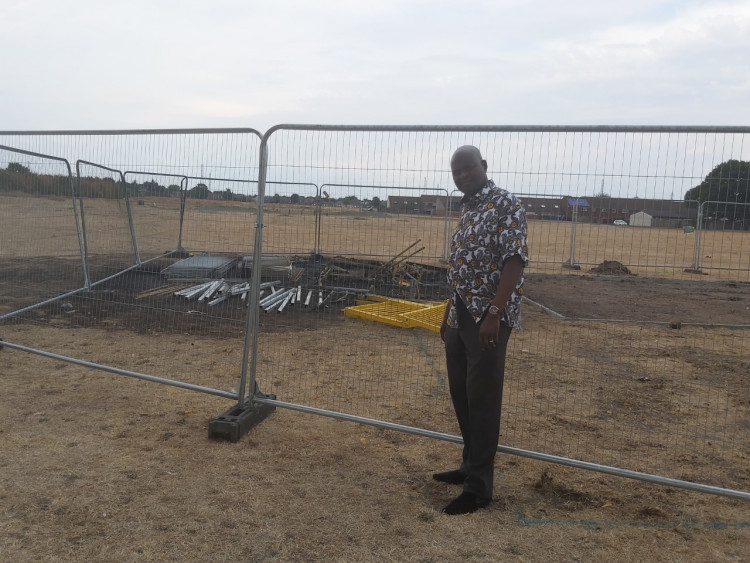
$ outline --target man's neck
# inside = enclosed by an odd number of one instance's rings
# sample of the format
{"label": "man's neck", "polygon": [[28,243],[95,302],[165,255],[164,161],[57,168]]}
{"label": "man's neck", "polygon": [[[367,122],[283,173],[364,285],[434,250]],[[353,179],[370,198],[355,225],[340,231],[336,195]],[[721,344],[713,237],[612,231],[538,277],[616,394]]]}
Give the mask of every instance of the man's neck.
{"label": "man's neck", "polygon": [[464,194],[462,198],[462,203],[468,202],[471,198],[476,196],[480,194],[485,189],[490,186],[492,181],[489,178],[486,183],[479,189],[475,192],[471,194]]}

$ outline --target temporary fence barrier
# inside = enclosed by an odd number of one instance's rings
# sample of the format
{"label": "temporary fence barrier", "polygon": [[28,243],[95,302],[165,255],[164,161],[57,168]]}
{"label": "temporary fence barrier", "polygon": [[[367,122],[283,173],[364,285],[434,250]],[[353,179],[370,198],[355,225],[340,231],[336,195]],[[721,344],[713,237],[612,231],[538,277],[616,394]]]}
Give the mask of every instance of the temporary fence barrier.
{"label": "temporary fence barrier", "polygon": [[[25,132],[0,135],[4,145],[0,158],[5,162],[0,171],[0,260],[0,280],[5,298],[0,305],[1,326],[19,331],[7,346],[20,345],[68,361],[82,361],[89,367],[147,378],[237,399],[238,366],[241,362],[241,346],[223,362],[219,374],[191,372],[188,352],[155,354],[147,360],[149,373],[143,373],[144,360],[136,354],[111,354],[97,346],[97,331],[127,330],[142,335],[153,333],[242,338],[247,324],[247,295],[243,305],[223,310],[214,306],[204,311],[175,293],[198,282],[195,273],[185,277],[168,268],[187,258],[218,252],[232,255],[227,274],[241,278],[247,271],[243,260],[253,249],[260,135],[252,129],[212,130]],[[78,328],[73,340],[47,339],[49,327]],[[78,357],[71,359],[70,347],[76,347]],[[71,162],[75,162],[76,178],[72,179]],[[24,327],[36,327],[31,335]]]}
{"label": "temporary fence barrier", "polygon": [[[399,327],[341,313],[372,295],[433,305],[446,299],[444,262],[456,204],[448,161],[453,150],[464,143],[478,145],[489,165],[489,176],[528,203],[530,247],[524,329],[511,339],[500,450],[614,474],[745,498],[748,434],[739,431],[747,421],[746,389],[747,291],[750,240],[743,214],[734,214],[733,229],[721,233],[697,221],[693,232],[677,227],[617,226],[600,200],[657,202],[666,221],[673,205],[722,161],[748,161],[747,128],[507,127],[368,127],[278,126],[262,136],[251,130],[84,132],[15,135],[0,133],[11,174],[0,177],[0,218],[18,217],[0,226],[0,260],[9,265],[0,282],[16,292],[0,307],[0,321],[8,347],[235,399],[238,414],[247,404],[280,406],[457,441],[439,337],[422,326]],[[195,336],[245,343],[223,359],[215,374],[186,373],[180,381],[143,372],[139,365],[109,365],[97,357],[74,358],[46,343],[46,332],[56,326]],[[706,287],[715,291],[687,316],[674,303],[687,302]],[[148,369],[157,374],[175,360],[175,353],[151,358]],[[631,271],[589,271],[612,261]],[[77,189],[64,162],[78,162]],[[720,299],[734,299],[722,318],[716,316]],[[556,213],[536,213],[536,205],[561,205]],[[41,229],[25,229],[33,215],[46,222]],[[45,189],[16,189],[32,179]],[[549,284],[566,284],[564,295],[550,291]],[[638,212],[620,205],[617,213]],[[745,204],[737,191],[735,205]]]}
{"label": "temporary fence barrier", "polygon": [[[336,184],[353,187],[336,192],[336,201],[357,194],[351,201],[391,200],[396,186],[427,195],[428,189],[448,190],[451,183],[448,161],[453,150],[463,144],[479,145],[489,165],[489,176],[527,201],[573,199],[573,207],[589,207],[573,222],[561,217],[529,219],[532,264],[528,267],[526,328],[512,338],[501,437],[507,451],[632,477],[684,486],[689,480],[696,489],[741,496],[742,481],[717,467],[742,467],[748,436],[730,429],[742,427],[748,415],[740,400],[745,380],[741,345],[750,324],[739,310],[718,321],[710,304],[687,315],[673,301],[688,302],[699,288],[728,281],[734,293],[721,297],[747,301],[748,267],[744,251],[750,244],[747,232],[741,232],[730,256],[717,256],[710,273],[690,273],[696,240],[684,228],[691,214],[667,227],[618,226],[586,199],[646,200],[664,211],[654,215],[665,220],[678,198],[700,183],[712,167],[728,158],[747,159],[743,138],[750,130],[739,128],[455,128],[280,126],[266,133],[269,179],[306,178],[321,186]],[[439,337],[423,328],[398,328],[400,319],[369,323],[364,314],[333,318],[293,306],[274,318],[259,310],[257,341],[249,348],[258,368],[250,372],[261,388],[278,399],[256,398],[258,402],[441,437],[455,433]],[[302,295],[312,286],[340,292],[327,305],[334,310],[360,303],[359,289],[393,298],[427,301],[445,299],[444,271],[438,267],[434,284],[432,262],[414,255],[404,268],[383,268],[388,256],[410,251],[418,238],[409,229],[409,221],[441,218],[360,209],[337,232],[340,240],[351,240],[310,278],[302,280]],[[568,288],[567,299],[534,290],[534,282],[551,280]],[[296,329],[291,341],[263,325]],[[353,186],[378,186],[382,189],[359,195]],[[371,241],[368,254],[359,252],[363,241]],[[617,214],[640,212],[622,206]],[[608,263],[621,268],[607,271]]]}

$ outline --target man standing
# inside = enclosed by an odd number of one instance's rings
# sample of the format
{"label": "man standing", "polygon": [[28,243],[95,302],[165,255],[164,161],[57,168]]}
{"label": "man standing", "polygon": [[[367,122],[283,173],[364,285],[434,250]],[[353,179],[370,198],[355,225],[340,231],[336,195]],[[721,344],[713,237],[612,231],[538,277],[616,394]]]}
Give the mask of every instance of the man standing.
{"label": "man standing", "polygon": [[462,462],[458,469],[432,475],[435,480],[455,484],[463,484],[463,492],[442,510],[451,515],[471,513],[488,505],[492,498],[495,453],[498,445],[506,349],[512,328],[520,328],[520,308],[523,280],[523,270],[528,261],[525,212],[520,202],[506,190],[497,187],[487,176],[487,164],[477,147],[463,146],[455,151],[451,159],[452,176],[457,187],[463,194],[459,224],[452,237],[448,276],[448,283],[453,292],[440,329],[441,337],[445,344],[447,368],[451,398],[464,442]]}

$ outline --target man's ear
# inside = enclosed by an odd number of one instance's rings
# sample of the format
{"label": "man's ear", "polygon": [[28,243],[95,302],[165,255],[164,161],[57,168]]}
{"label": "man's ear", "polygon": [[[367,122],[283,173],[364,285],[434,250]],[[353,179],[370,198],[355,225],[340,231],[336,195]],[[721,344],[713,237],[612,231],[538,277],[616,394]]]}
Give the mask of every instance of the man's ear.
{"label": "man's ear", "polygon": [[483,168],[485,172],[487,171],[488,167],[486,160],[481,160],[481,163]]}

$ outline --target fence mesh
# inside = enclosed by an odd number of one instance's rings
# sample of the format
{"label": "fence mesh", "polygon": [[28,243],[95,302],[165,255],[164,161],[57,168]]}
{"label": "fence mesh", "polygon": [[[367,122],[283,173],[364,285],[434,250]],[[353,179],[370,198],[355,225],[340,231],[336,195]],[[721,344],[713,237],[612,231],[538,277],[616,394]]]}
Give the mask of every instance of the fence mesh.
{"label": "fence mesh", "polygon": [[[257,190],[259,135],[252,130],[125,133],[78,132],[69,134],[32,134],[0,136],[0,142],[15,150],[3,150],[0,190],[2,222],[0,226],[3,291],[0,318],[15,326],[18,343],[68,356],[73,348],[78,358],[136,372],[229,390],[237,381],[243,346],[222,347],[215,374],[195,373],[190,369],[191,339],[207,337],[242,339],[246,323],[247,300],[233,308],[209,306],[209,300],[174,294],[216,276],[232,280],[246,277],[245,256],[252,254]],[[138,339],[159,333],[181,335],[182,346],[144,355]],[[103,350],[99,343],[118,331],[127,331],[135,339],[114,350]],[[41,155],[44,150],[70,163],[72,175],[69,179],[64,164]],[[16,314],[21,308],[59,297],[42,306]],[[196,267],[170,268],[193,257]],[[60,328],[76,328],[76,332],[63,334]]]}
{"label": "fence mesh", "polygon": [[[0,327],[3,339],[64,354],[74,341],[77,356],[139,372],[176,374],[185,381],[228,390],[239,376],[249,303],[254,299],[259,309],[256,379],[262,391],[286,402],[457,435],[448,392],[442,346],[437,331],[446,297],[445,262],[461,199],[451,181],[449,157],[462,144],[478,145],[489,165],[488,176],[521,197],[527,209],[532,262],[527,269],[524,329],[510,338],[501,438],[505,446],[748,491],[748,326],[750,322],[750,216],[746,215],[748,193],[741,166],[718,172],[716,191],[686,195],[724,162],[748,162],[747,132],[735,129],[497,128],[280,128],[267,135],[268,159],[264,200],[258,200],[260,136],[251,131],[134,132],[1,135],[0,168]],[[191,372],[191,340],[216,339],[215,371],[207,374]],[[263,206],[263,256],[253,256],[259,205]],[[255,259],[261,260],[260,296],[250,295],[250,274]],[[182,339],[161,350],[146,346],[166,332]]]}
{"label": "fence mesh", "polygon": [[[442,345],[436,332],[440,313],[419,324],[413,306],[438,308],[447,297],[441,260],[457,214],[457,194],[451,186],[449,157],[463,143],[479,146],[489,165],[488,176],[520,196],[527,207],[532,262],[528,268],[524,330],[511,338],[500,441],[509,446],[678,478],[747,488],[737,468],[746,466],[747,434],[733,431],[747,425],[746,393],[748,366],[743,354],[750,319],[748,297],[750,235],[747,221],[703,223],[699,263],[695,266],[698,205],[684,198],[720,161],[749,158],[740,135],[727,133],[370,131],[281,129],[269,137],[269,173],[276,181],[308,179],[321,187],[320,242],[315,260],[297,255],[298,282],[279,283],[284,289],[298,285],[300,296],[323,294],[322,307],[292,305],[261,314],[258,379],[263,389],[288,402],[457,434],[446,383]],[[285,231],[293,241],[304,238],[309,225]],[[284,252],[276,237],[270,247],[270,252]],[[652,224],[639,226],[640,214],[650,216]]]}
{"label": "fence mesh", "polygon": [[[0,271],[3,287],[0,314],[31,306],[60,294],[78,289],[85,285],[83,265],[83,245],[80,212],[75,196],[74,177],[68,162],[48,156],[30,154],[6,148],[0,149],[0,157],[9,163],[1,172],[0,195],[0,254],[4,261]],[[56,252],[48,252],[43,249],[56,247]],[[34,285],[35,291],[29,290]]]}

